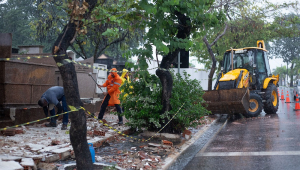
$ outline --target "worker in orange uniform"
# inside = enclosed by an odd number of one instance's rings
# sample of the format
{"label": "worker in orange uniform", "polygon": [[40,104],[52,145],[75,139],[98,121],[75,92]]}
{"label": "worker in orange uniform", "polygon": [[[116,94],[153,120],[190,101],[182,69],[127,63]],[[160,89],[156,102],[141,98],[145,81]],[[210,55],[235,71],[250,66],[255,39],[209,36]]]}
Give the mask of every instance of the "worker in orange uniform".
{"label": "worker in orange uniform", "polygon": [[106,87],[107,87],[107,92],[104,92],[105,97],[103,101],[101,106],[99,116],[98,114],[98,119],[102,120],[107,106],[115,106],[117,110],[118,114],[119,121],[118,124],[123,124],[123,117],[120,115],[122,114],[122,110],[120,106],[120,102],[119,98],[120,92],[119,88],[122,82],[121,78],[120,77],[117,73],[117,69],[116,68],[112,68],[107,80],[106,81],[103,85],[98,85],[99,88]]}

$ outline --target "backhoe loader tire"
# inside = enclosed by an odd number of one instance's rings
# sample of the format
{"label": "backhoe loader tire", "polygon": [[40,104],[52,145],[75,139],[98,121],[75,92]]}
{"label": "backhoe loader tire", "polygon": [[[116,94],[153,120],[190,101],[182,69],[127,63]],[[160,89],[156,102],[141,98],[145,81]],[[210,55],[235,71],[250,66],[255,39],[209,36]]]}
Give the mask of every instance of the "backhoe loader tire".
{"label": "backhoe loader tire", "polygon": [[263,99],[267,101],[266,102],[264,105],[264,110],[266,114],[276,114],[277,110],[278,112],[279,99],[277,91],[277,87],[273,84],[269,84],[267,88],[266,89],[265,91],[264,89],[265,94],[263,95]]}
{"label": "backhoe loader tire", "polygon": [[261,113],[263,106],[262,100],[260,96],[260,95],[254,93],[250,93],[249,108],[248,112],[245,114],[244,115],[246,118],[251,117],[256,117]]}

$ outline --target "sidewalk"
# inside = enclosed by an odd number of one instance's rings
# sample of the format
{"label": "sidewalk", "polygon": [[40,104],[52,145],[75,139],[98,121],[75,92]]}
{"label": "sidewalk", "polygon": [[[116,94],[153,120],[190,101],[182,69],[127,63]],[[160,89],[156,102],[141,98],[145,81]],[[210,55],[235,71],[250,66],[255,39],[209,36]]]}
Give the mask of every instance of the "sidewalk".
{"label": "sidewalk", "polygon": [[[180,142],[170,143],[173,139],[167,140],[155,139],[154,141],[142,142],[124,136],[113,130],[108,127],[104,126],[92,118],[87,118],[87,135],[88,143],[92,143],[96,151],[96,163],[104,164],[117,165],[116,168],[121,169],[166,169],[172,162],[176,156],[193,142],[195,137],[199,138],[204,131],[205,131],[215,119],[207,117],[203,120],[203,124],[197,128],[192,128],[185,132],[182,136],[166,134],[168,138],[176,138]],[[11,169],[54,169],[67,167],[69,162],[74,162],[75,155],[70,143],[68,131],[70,127],[68,125],[68,130],[60,130],[62,124],[60,121],[58,126],[54,128],[45,127],[44,124],[37,124],[29,125],[25,127],[15,128],[15,136],[10,136],[0,135],[0,168]],[[116,115],[106,113],[104,118],[112,128],[125,134],[129,134],[129,127],[125,126],[119,126],[117,123],[118,119]],[[139,138],[147,139],[151,133],[145,133]],[[10,131],[9,128],[5,135],[12,135]],[[124,142],[129,149],[123,148]],[[110,153],[108,154],[100,155],[103,153]],[[125,118],[124,123],[128,122]],[[137,147],[130,146],[135,144]]]}

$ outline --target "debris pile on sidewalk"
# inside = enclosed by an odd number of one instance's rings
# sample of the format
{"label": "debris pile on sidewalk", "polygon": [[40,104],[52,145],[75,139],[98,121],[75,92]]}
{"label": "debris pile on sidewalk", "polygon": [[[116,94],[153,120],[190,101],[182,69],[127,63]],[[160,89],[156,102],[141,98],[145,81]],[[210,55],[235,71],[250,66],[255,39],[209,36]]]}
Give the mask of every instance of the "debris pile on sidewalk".
{"label": "debris pile on sidewalk", "polygon": [[[73,149],[70,143],[69,134],[70,127],[68,125],[68,130],[60,130],[62,123],[59,122],[58,126],[49,128],[42,124],[33,124],[3,131],[0,137],[0,167],[13,167],[9,169],[38,169],[36,168],[44,169],[48,166],[55,167],[61,166],[70,162],[75,162],[75,157]],[[108,127],[103,125],[93,118],[87,118],[87,137],[88,143],[93,143],[96,153],[96,162],[115,165],[121,169],[160,169],[163,164],[163,159],[170,153],[179,152],[180,149],[176,145],[171,147],[170,143],[159,140],[147,142],[139,142],[130,138],[126,138]],[[117,124],[118,120],[117,115],[109,114],[105,114],[104,119],[106,119],[109,126],[128,135],[130,128],[124,125],[120,126]],[[198,130],[192,130],[186,133],[190,137],[182,137],[182,140],[187,140]],[[209,124],[213,119],[207,117],[205,121],[208,121],[202,125]],[[124,123],[128,122],[125,118]]]}
{"label": "debris pile on sidewalk", "polygon": [[114,165],[116,165],[121,168],[128,169],[161,169],[162,164],[165,157],[171,152],[178,152],[180,148],[170,146],[163,143],[159,143],[159,140],[155,140],[156,143],[142,142],[137,142],[132,140],[128,141],[123,137],[120,136],[119,139],[107,144],[104,146],[96,149],[96,161],[99,162]]}
{"label": "debris pile on sidewalk", "polygon": [[[45,124],[33,124],[16,128],[12,128],[2,131],[0,137],[0,167],[5,164],[12,165],[16,162],[21,163],[23,158],[30,158],[36,165],[40,162],[44,162],[49,163],[67,159],[67,158],[74,157],[73,149],[70,143],[69,132],[70,126],[68,126],[68,130],[61,130],[62,123],[60,121],[57,127],[45,127]],[[88,129],[87,137],[88,143],[93,143],[95,147],[99,147],[105,141],[112,141],[118,133],[99,123],[96,119],[92,118],[87,118],[87,131]],[[116,123],[117,121],[117,116],[108,114],[103,117],[107,120],[109,125],[114,128],[125,133],[129,128],[125,126],[120,126]],[[104,136],[94,136],[94,132],[100,130],[105,132]],[[23,168],[25,165],[23,162]]]}

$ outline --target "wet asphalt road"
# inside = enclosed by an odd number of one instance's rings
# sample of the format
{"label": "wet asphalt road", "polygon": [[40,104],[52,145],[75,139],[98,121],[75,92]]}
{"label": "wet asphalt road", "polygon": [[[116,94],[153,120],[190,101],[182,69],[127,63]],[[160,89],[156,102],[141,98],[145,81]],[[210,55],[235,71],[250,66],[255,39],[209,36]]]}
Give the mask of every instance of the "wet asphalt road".
{"label": "wet asphalt road", "polygon": [[285,100],[279,100],[279,109],[276,115],[267,115],[263,112],[258,118],[239,119],[228,122],[211,141],[206,144],[189,162],[185,167],[179,169],[192,170],[198,169],[209,170],[257,170],[261,169],[274,170],[300,170],[300,111],[294,111],[295,107],[292,91],[287,88],[278,88],[281,96],[282,89],[286,100],[286,93],[289,91],[289,96],[292,103],[285,103]]}

